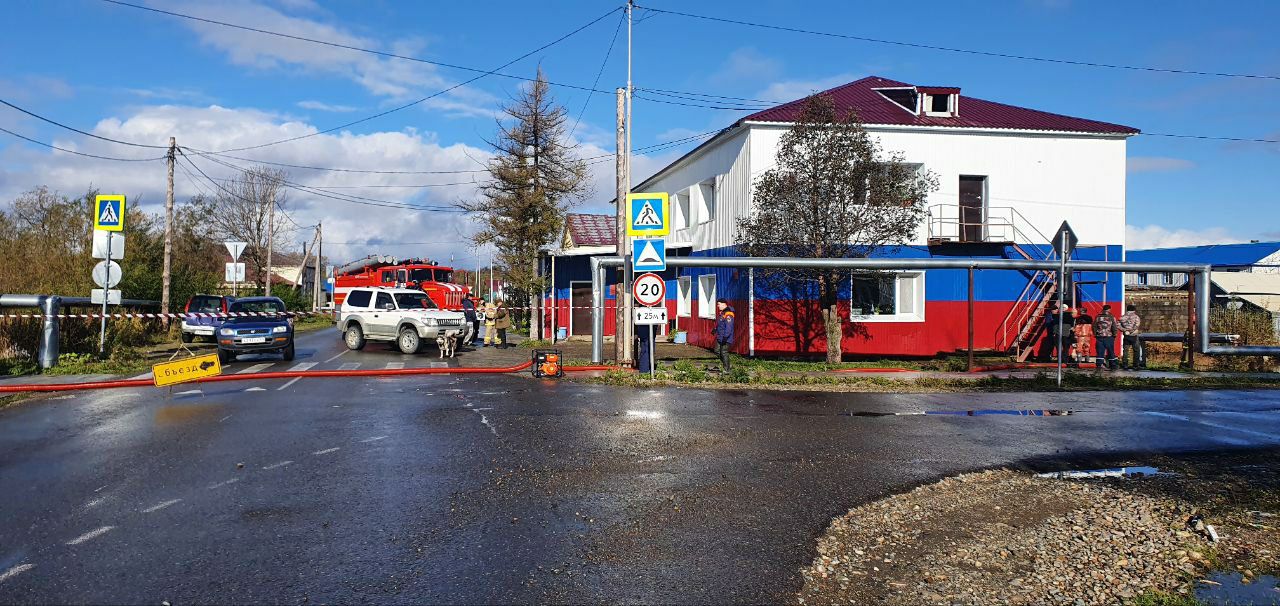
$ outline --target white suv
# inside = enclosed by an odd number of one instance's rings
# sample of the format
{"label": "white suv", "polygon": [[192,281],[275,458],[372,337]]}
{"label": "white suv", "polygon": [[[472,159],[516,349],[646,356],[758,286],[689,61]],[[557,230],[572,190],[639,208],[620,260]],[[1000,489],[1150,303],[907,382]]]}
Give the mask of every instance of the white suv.
{"label": "white suv", "polygon": [[340,308],[337,325],[348,348],[354,350],[361,350],[367,341],[395,342],[402,353],[414,354],[441,335],[459,336],[466,330],[464,313],[442,310],[422,291],[413,289],[369,287],[354,288],[349,292]]}

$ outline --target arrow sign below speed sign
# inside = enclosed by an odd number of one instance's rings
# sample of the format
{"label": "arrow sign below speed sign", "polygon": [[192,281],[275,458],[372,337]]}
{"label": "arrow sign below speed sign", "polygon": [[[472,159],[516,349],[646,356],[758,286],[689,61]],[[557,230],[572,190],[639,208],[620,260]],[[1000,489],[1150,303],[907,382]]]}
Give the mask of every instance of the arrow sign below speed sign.
{"label": "arrow sign below speed sign", "polygon": [[644,306],[656,306],[662,304],[665,298],[665,282],[659,275],[652,273],[645,273],[636,278],[633,285],[633,291],[635,300],[640,304]]}

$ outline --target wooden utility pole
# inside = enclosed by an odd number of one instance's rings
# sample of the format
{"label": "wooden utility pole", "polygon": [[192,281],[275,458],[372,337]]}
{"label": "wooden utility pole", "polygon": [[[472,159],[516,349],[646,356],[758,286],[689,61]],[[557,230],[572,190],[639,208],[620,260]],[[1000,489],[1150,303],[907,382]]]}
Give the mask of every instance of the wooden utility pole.
{"label": "wooden utility pole", "polygon": [[268,231],[266,257],[265,296],[271,296],[272,282],[272,255],[274,240],[274,225],[275,195],[273,187],[270,196],[268,214]]}
{"label": "wooden utility pole", "polygon": [[[174,219],[174,169],[176,150],[176,137],[170,137],[167,158],[167,189],[165,209],[165,223],[162,280],[161,312],[168,315],[171,309],[170,291],[171,287],[171,271]],[[165,326],[169,324],[169,318],[165,314],[164,319]]]}
{"label": "wooden utility pole", "polygon": [[[626,92],[624,88],[617,88],[616,94],[616,255],[625,259],[627,250],[626,233],[626,194],[628,187],[626,179],[626,131],[625,118]],[[628,290],[625,280],[620,280],[616,290],[615,329],[615,359],[620,365],[629,357],[625,344],[630,342],[626,337],[626,328],[624,298],[624,291]]]}

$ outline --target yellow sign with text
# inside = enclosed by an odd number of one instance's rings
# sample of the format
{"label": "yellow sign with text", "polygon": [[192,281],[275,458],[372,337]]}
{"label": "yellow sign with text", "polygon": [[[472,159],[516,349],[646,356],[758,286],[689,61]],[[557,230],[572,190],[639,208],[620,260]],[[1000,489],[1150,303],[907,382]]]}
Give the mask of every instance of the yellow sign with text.
{"label": "yellow sign with text", "polygon": [[171,385],[208,377],[221,375],[221,365],[217,354],[208,354],[156,364],[152,367],[154,384],[158,387]]}

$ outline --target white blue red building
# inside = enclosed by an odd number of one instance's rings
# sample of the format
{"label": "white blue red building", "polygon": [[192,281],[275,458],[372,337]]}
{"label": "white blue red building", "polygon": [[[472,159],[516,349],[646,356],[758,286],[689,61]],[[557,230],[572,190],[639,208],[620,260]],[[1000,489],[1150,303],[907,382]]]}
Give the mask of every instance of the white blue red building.
{"label": "white blue red building", "polygon": [[[928,216],[908,245],[878,252],[880,257],[1047,258],[1053,255],[1049,239],[1066,220],[1080,239],[1075,258],[1119,261],[1125,257],[1126,140],[1139,132],[1135,128],[1024,108],[967,96],[957,87],[921,86],[870,76],[826,91],[840,112],[854,111],[886,152],[901,152],[907,161],[935,174],[941,187],[927,198]],[[738,220],[766,200],[753,200],[753,179],[774,167],[779,139],[801,112],[801,99],[744,117],[632,189],[637,192],[668,192],[675,224],[667,244],[669,256],[733,256]],[[887,277],[850,274],[840,296],[845,322],[843,350],[850,355],[931,356],[967,347],[967,272],[963,270],[898,271]],[[728,298],[738,312],[736,349],[743,354],[778,355],[815,354],[826,350],[814,294],[802,288],[768,289],[760,279],[752,291],[747,270],[682,268],[667,275],[671,329],[686,331],[690,343],[710,346],[716,299]],[[1046,305],[1059,289],[1052,274],[990,270],[977,272],[975,345],[982,350],[1027,350],[1034,344]],[[568,306],[590,306],[589,255],[615,253],[613,217],[577,214],[569,219],[564,246],[555,252],[556,279],[547,303],[558,305],[557,326],[571,326],[570,334],[589,334],[588,309],[574,319]],[[1076,274],[1065,295],[1069,302],[1095,310],[1105,302],[1118,304],[1124,297],[1124,280],[1120,274]],[[613,286],[609,289],[606,334],[613,334]]]}

